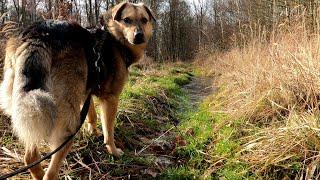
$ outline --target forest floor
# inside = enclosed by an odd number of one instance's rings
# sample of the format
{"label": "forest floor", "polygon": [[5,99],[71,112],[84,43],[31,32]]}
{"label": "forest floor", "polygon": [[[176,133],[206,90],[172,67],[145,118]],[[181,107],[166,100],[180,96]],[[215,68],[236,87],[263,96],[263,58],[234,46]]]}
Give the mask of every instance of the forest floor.
{"label": "forest floor", "polygon": [[[106,152],[102,135],[98,137],[88,134],[85,127],[77,136],[73,147],[60,171],[60,176],[64,179],[145,179],[153,178],[164,179],[192,179],[202,176],[209,167],[206,156],[207,145],[211,140],[213,128],[212,123],[214,117],[206,107],[205,99],[214,92],[212,77],[202,77],[197,69],[191,69],[189,64],[171,64],[169,65],[152,65],[152,67],[135,67],[131,69],[130,79],[122,95],[117,118],[117,124],[115,130],[116,145],[124,150],[125,154],[121,158],[116,158]],[[7,173],[23,165],[23,147],[12,133],[9,119],[3,116],[0,122],[0,173]],[[29,173],[23,173],[16,177],[20,179],[30,179]],[[48,151],[46,144],[40,149],[43,155]],[[48,161],[42,163],[43,167],[47,167]],[[99,108],[96,107],[99,119]],[[101,122],[97,125],[101,130]]]}

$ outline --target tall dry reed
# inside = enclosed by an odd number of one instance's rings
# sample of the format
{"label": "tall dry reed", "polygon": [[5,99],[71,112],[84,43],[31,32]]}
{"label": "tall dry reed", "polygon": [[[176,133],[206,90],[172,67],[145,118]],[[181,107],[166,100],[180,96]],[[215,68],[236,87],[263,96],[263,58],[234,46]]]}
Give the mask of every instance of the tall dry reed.
{"label": "tall dry reed", "polygon": [[268,173],[271,167],[280,167],[286,169],[300,168],[298,176],[310,177],[315,175],[318,168],[317,163],[319,159],[320,143],[320,110],[320,33],[309,34],[302,26],[298,26],[284,33],[278,33],[270,43],[262,43],[260,40],[254,41],[244,47],[234,49],[226,53],[213,55],[201,64],[209,67],[206,72],[211,73],[218,74],[217,84],[220,88],[220,98],[218,102],[212,102],[212,108],[213,112],[222,111],[230,116],[233,120],[242,119],[246,119],[246,124],[241,128],[246,128],[248,133],[244,135],[240,135],[241,146],[239,160],[248,163],[252,169],[257,173]]}

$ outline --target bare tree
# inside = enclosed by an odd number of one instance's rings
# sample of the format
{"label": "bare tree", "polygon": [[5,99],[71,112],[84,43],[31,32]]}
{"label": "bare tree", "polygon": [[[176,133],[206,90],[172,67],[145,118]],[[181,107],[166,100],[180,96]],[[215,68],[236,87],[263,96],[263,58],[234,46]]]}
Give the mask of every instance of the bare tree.
{"label": "bare tree", "polygon": [[198,47],[200,50],[205,43],[203,42],[204,40],[204,34],[205,36],[204,29],[204,23],[207,13],[209,5],[209,1],[203,0],[193,0],[193,5],[196,19],[197,25],[198,44]]}

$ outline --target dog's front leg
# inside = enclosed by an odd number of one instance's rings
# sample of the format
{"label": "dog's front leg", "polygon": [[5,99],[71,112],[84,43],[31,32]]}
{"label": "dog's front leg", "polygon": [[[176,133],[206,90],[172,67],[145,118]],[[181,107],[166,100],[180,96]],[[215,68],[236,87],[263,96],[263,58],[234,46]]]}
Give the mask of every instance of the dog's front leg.
{"label": "dog's front leg", "polygon": [[97,128],[97,115],[95,110],[93,98],[91,96],[91,100],[89,108],[87,117],[88,127],[88,132],[92,135],[100,136],[100,132]]}
{"label": "dog's front leg", "polygon": [[104,137],[104,143],[106,143],[106,147],[109,153],[114,155],[118,157],[122,155],[123,151],[115,146],[114,137],[114,125],[116,117],[117,109],[118,107],[119,97],[114,95],[111,95],[101,99],[101,107],[102,119],[101,117],[102,122],[102,126]]}

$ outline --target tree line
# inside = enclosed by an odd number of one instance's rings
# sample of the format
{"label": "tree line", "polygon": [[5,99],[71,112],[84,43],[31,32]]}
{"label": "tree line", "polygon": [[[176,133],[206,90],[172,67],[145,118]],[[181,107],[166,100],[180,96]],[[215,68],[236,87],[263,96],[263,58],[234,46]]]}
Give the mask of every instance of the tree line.
{"label": "tree line", "polygon": [[[311,32],[317,32],[320,26],[319,21],[320,1],[316,0],[187,0],[141,0],[145,3],[152,9],[157,19],[155,31],[147,52],[147,54],[156,61],[186,60],[191,59],[200,51],[216,51],[227,50],[234,46],[243,44],[258,36],[262,36],[270,40],[280,27],[287,27],[294,26],[296,23],[303,22],[304,26]],[[4,24],[7,21],[14,21],[24,26],[36,21],[47,19],[53,19],[75,21],[85,26],[96,26],[99,21],[99,15],[121,1],[117,0],[0,0],[0,24]],[[130,2],[141,2],[136,0]]]}

